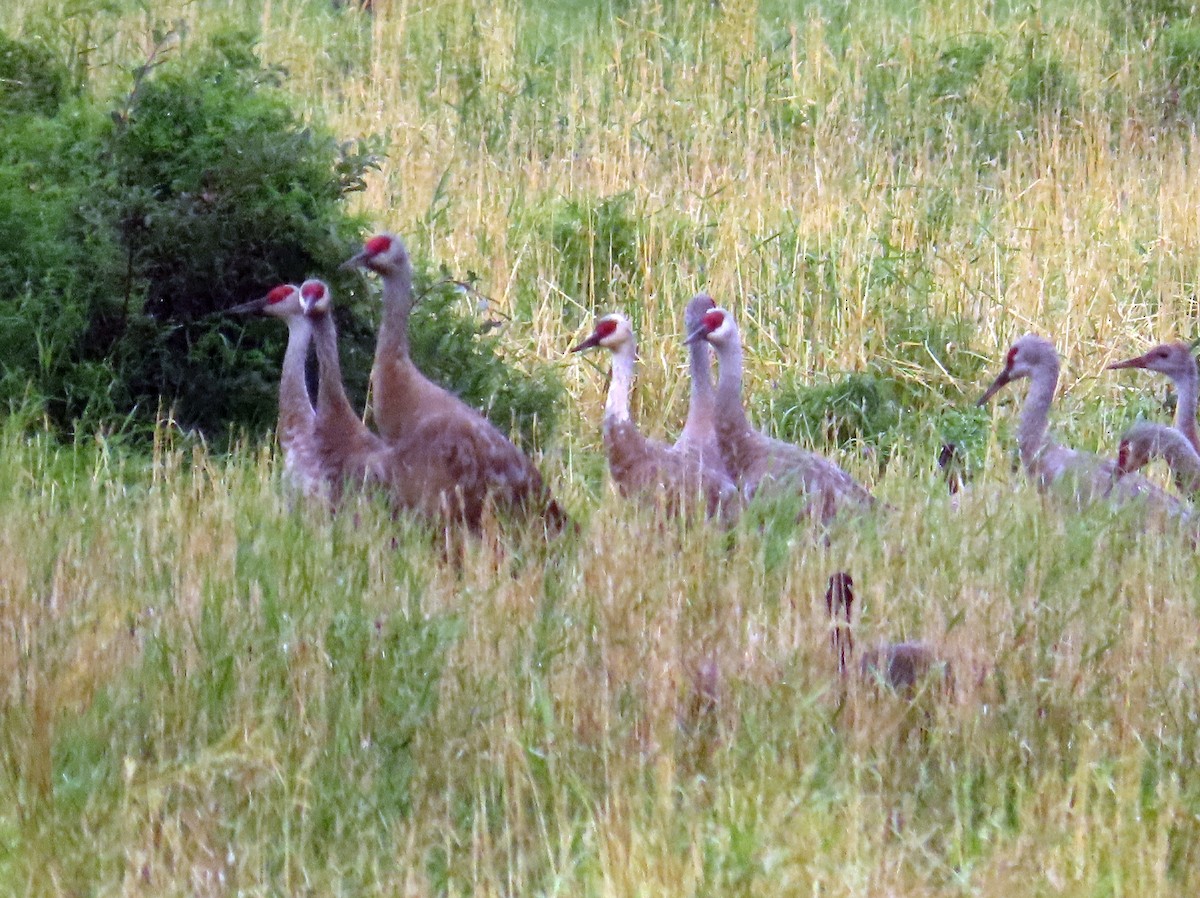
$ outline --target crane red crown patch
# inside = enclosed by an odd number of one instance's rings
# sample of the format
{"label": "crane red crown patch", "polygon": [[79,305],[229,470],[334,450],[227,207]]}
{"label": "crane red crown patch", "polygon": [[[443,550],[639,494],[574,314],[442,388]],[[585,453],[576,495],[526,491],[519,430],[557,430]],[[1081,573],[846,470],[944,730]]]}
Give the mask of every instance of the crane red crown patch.
{"label": "crane red crown patch", "polygon": [[600,339],[604,339],[612,335],[617,329],[617,321],[614,319],[607,318],[599,320],[595,327],[595,335]]}
{"label": "crane red crown patch", "polygon": [[712,332],[719,328],[724,322],[724,312],[715,309],[706,313],[703,319],[703,325],[707,331]]}
{"label": "crane red crown patch", "polygon": [[392,242],[388,236],[384,235],[379,235],[372,238],[366,242],[365,247],[366,251],[372,255],[378,255],[387,251],[391,248]]}
{"label": "crane red crown patch", "polygon": [[312,281],[304,284],[301,291],[304,298],[311,300],[318,300],[324,297],[326,293],[326,289],[324,284],[318,281]]}
{"label": "crane red crown patch", "polygon": [[285,283],[272,289],[267,295],[266,300],[269,305],[278,303],[286,299],[291,293],[293,288]]}

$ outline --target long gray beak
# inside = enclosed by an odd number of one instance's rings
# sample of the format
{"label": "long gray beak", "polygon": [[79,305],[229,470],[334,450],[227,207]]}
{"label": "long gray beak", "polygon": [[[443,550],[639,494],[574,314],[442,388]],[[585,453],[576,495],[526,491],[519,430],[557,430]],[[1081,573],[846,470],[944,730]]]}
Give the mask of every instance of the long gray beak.
{"label": "long gray beak", "polygon": [[260,312],[267,306],[267,297],[265,296],[233,307],[226,310],[226,314],[239,315],[251,314]]}
{"label": "long gray beak", "polygon": [[602,338],[598,334],[594,332],[589,337],[572,348],[570,352],[575,353],[598,346]]}
{"label": "long gray beak", "polygon": [[1110,370],[1134,368],[1146,368],[1148,360],[1146,355],[1142,355],[1137,357],[1122,361],[1112,363],[1106,366],[1106,370]]}
{"label": "long gray beak", "polygon": [[1001,389],[1011,381],[1012,377],[1007,367],[995,380],[988,388],[980,399],[976,403],[977,406],[983,406]]}
{"label": "long gray beak", "polygon": [[701,325],[694,329],[684,340],[685,345],[690,345],[695,343],[700,340],[705,338],[708,329],[703,325]]}
{"label": "long gray beak", "polygon": [[361,267],[364,267],[371,254],[365,250],[344,261],[339,267],[339,270],[350,270]]}

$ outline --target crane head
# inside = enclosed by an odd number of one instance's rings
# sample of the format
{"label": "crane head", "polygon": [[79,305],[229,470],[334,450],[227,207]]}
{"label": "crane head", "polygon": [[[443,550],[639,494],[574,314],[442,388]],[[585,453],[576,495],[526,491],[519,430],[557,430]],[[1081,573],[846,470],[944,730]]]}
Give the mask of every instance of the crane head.
{"label": "crane head", "polygon": [[610,349],[614,349],[627,342],[632,342],[634,338],[631,324],[625,316],[619,313],[611,313],[598,319],[590,336],[571,349],[573,353],[600,346]]}
{"label": "crane head", "polygon": [[330,311],[332,303],[331,294],[327,285],[319,279],[308,279],[300,286],[300,301],[305,315],[311,318],[325,315]]}
{"label": "crane head", "polygon": [[714,307],[702,315],[697,326],[691,330],[685,340],[686,344],[690,345],[702,339],[717,346],[737,340],[737,330],[732,315],[727,311],[719,307]]}
{"label": "crane head", "polygon": [[1056,376],[1060,365],[1058,355],[1051,341],[1034,334],[1026,334],[1017,340],[1008,351],[1004,368],[976,404],[982,406],[1007,384],[1017,379],[1029,377],[1037,370],[1053,370]]}
{"label": "crane head", "polygon": [[1151,349],[1143,355],[1107,365],[1106,370],[1137,368],[1149,370],[1164,374],[1173,379],[1197,379],[1197,364],[1187,344],[1178,342],[1161,344]]}
{"label": "crane head", "polygon": [[292,284],[280,284],[269,291],[265,296],[236,306],[227,310],[228,314],[244,314],[261,313],[275,317],[284,318],[301,313],[299,288]]}
{"label": "crane head", "polygon": [[390,233],[382,233],[367,240],[361,252],[352,257],[342,264],[341,268],[351,268],[364,267],[383,275],[395,273],[409,266],[410,262],[405,244],[398,236]]}

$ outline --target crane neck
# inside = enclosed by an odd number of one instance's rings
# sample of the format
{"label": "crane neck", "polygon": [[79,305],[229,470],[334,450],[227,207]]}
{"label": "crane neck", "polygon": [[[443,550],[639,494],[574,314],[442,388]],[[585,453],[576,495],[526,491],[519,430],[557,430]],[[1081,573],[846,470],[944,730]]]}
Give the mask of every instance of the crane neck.
{"label": "crane neck", "polygon": [[605,409],[605,425],[611,425],[630,422],[630,396],[634,374],[636,351],[635,342],[629,340],[612,349],[612,364],[610,381]]}
{"label": "crane neck", "polygon": [[279,424],[281,432],[290,431],[297,426],[311,423],[314,413],[307,387],[305,368],[309,347],[312,341],[313,329],[308,319],[300,314],[286,319],[289,335],[281,372],[279,410]]}
{"label": "crane neck", "polygon": [[691,389],[688,415],[678,442],[693,443],[702,447],[714,437],[714,423],[715,397],[711,368],[712,350],[705,341],[697,340],[689,346],[689,363],[691,382]]}
{"label": "crane neck", "polygon": [[739,335],[735,332],[732,339],[725,341],[714,347],[720,367],[715,396],[715,405],[720,417],[723,430],[732,424],[745,430],[749,426],[742,403],[743,354]]}
{"label": "crane neck", "polygon": [[1019,419],[1017,435],[1022,462],[1027,470],[1032,470],[1051,444],[1047,436],[1049,409],[1055,394],[1060,366],[1056,363],[1037,367],[1030,376],[1030,384]]}
{"label": "crane neck", "polygon": [[406,262],[382,276],[383,286],[382,302],[383,314],[377,346],[376,359],[401,357],[406,362],[409,358],[409,342],[408,337],[409,319],[414,303],[414,299],[411,264]]}
{"label": "crane neck", "polygon": [[1197,405],[1200,376],[1194,364],[1188,373],[1174,380],[1177,393],[1177,402],[1175,420],[1175,426],[1181,432],[1196,451],[1200,453],[1200,434],[1197,430]]}
{"label": "crane neck", "polygon": [[324,419],[339,419],[355,429],[365,428],[348,400],[345,390],[341,371],[336,329],[331,313],[317,316],[313,325],[316,351],[320,372],[320,379],[318,391],[318,414]]}

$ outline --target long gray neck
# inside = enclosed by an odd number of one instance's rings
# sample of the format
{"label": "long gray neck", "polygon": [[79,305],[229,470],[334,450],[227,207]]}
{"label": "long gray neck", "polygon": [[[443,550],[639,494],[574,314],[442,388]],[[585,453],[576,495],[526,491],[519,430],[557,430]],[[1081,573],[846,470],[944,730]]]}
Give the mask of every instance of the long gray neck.
{"label": "long gray neck", "polygon": [[691,388],[688,416],[678,441],[703,445],[711,439],[713,435],[715,398],[711,369],[712,351],[705,341],[697,340],[689,345]]}
{"label": "long gray neck", "polygon": [[356,418],[345,392],[341,371],[336,329],[330,313],[319,316],[315,321],[314,328],[316,353],[320,370],[320,379],[318,391],[318,409],[325,414],[332,411],[347,412]]}
{"label": "long gray neck", "polygon": [[1197,431],[1196,413],[1197,409],[1198,383],[1199,376],[1194,364],[1188,374],[1175,379],[1175,384],[1177,392],[1177,403],[1175,421],[1175,426],[1187,439],[1196,450],[1200,453],[1200,435]]}
{"label": "long gray neck", "polygon": [[742,392],[743,357],[739,334],[735,331],[732,338],[714,347],[720,364],[719,378],[716,389],[715,404],[723,425],[727,426],[731,424],[748,427],[741,396]]}
{"label": "long gray neck", "polygon": [[1051,445],[1047,437],[1049,409],[1055,394],[1059,370],[1057,363],[1036,368],[1030,378],[1031,383],[1020,416],[1017,435],[1022,462],[1028,471]]}
{"label": "long gray neck", "polygon": [[406,261],[382,277],[384,287],[382,296],[383,314],[378,342],[378,347],[389,357],[399,356],[407,360],[409,356],[408,328],[410,315],[414,302],[411,264]]}
{"label": "long gray neck", "polygon": [[605,424],[623,423],[630,420],[629,400],[634,373],[636,350],[634,341],[627,341],[612,350],[613,355],[610,381],[605,409]]}
{"label": "long gray neck", "polygon": [[313,409],[306,382],[305,368],[308,351],[313,335],[312,325],[305,316],[297,315],[287,319],[289,335],[281,372],[279,405],[281,421],[288,412],[303,419],[312,419]]}

